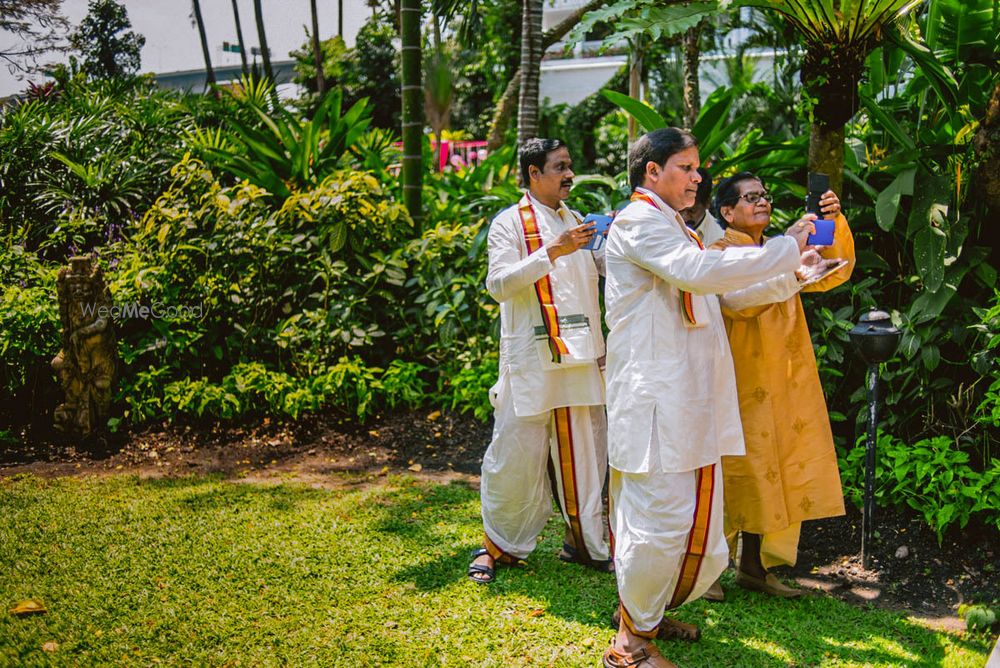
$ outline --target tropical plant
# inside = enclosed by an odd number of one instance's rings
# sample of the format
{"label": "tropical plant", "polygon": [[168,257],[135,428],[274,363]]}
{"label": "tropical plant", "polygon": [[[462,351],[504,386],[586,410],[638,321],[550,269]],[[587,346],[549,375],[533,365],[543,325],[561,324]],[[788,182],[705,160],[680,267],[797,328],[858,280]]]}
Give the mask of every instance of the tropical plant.
{"label": "tropical plant", "polygon": [[96,79],[107,79],[135,74],[141,67],[141,51],[146,38],[130,30],[131,24],[125,7],[114,0],[91,0],[88,4],[88,14],[74,32],[71,38],[72,47],[83,56],[82,70],[89,76]]}
{"label": "tropical plant", "polygon": [[269,113],[262,108],[260,102],[239,93],[231,93],[240,104],[246,106],[256,117],[257,125],[247,125],[234,118],[229,123],[231,147],[220,143],[215,135],[201,135],[199,149],[210,159],[237,177],[258,185],[279,200],[287,198],[293,191],[316,186],[340,165],[342,157],[355,145],[370,123],[366,99],[359,101],[341,115],[342,94],[339,89],[333,89],[324,96],[311,120],[300,121],[291,113],[279,107]]}
{"label": "tropical plant", "polygon": [[[156,89],[152,82],[142,78],[89,81],[67,68],[56,73],[57,81],[47,97],[9,106],[0,115],[0,226],[4,236],[14,235],[33,252],[44,245],[46,257],[62,257],[71,242],[84,251],[103,242],[113,226],[124,226],[131,220],[138,219],[168,181],[169,166],[183,153],[182,138],[184,125],[191,122],[196,105],[183,105],[177,94]],[[68,238],[72,227],[83,236]]]}
{"label": "tropical plant", "polygon": [[[503,144],[508,124],[516,104],[520,99],[521,81],[524,71],[519,68],[510,78],[500,98],[496,103],[487,138],[490,150],[495,150]],[[558,24],[541,35],[538,63],[540,65],[541,54],[568,34],[586,13],[604,5],[609,0],[589,0],[587,3],[578,7]],[[523,48],[524,28],[522,18],[521,34]],[[522,47],[522,64],[525,53]],[[522,2],[530,2],[534,0],[522,0]]]}
{"label": "tropical plant", "polygon": [[[970,456],[952,439],[943,435],[909,444],[880,431],[877,438],[878,459],[875,474],[875,496],[884,506],[907,506],[919,513],[941,541],[945,531],[955,524],[963,529],[974,516],[987,526],[1000,529],[1000,459],[994,459],[982,473],[969,465]],[[845,496],[859,507],[863,499],[865,448],[860,443],[839,458]]]}
{"label": "tropical plant", "polygon": [[[601,52],[624,43],[629,45],[630,79],[629,96],[636,101],[640,100],[638,80],[641,76],[647,49],[652,45],[673,38],[682,39],[684,64],[684,118],[690,121],[684,124],[690,126],[697,115],[699,105],[697,68],[701,27],[705,18],[718,10],[716,1],[682,2],[675,0],[619,0],[609,6],[587,13],[570,34],[568,41],[574,43],[581,41],[600,24],[609,25],[600,47]],[[630,120],[629,131],[630,138],[634,137],[633,126]]]}
{"label": "tropical plant", "polygon": [[58,351],[60,326],[57,301],[53,298],[56,278],[54,269],[43,264],[36,255],[18,243],[0,247],[0,316],[0,407],[0,421],[10,424],[15,422],[11,409],[17,405],[22,413],[21,417],[42,416],[54,407],[54,381],[49,364]]}
{"label": "tropical plant", "polygon": [[[812,122],[809,152],[809,170],[830,175],[832,189],[841,191],[844,162],[844,126],[856,114],[861,102],[858,89],[868,55],[880,44],[892,39],[901,42],[905,39],[897,30],[896,24],[919,4],[921,0],[820,0],[811,4],[785,0],[738,0],[734,4],[761,8],[779,13],[801,33],[807,46],[802,65],[802,82],[810,101]],[[906,40],[913,50],[918,50],[922,47],[916,41]],[[947,74],[943,73],[946,86]]]}
{"label": "tropical plant", "polygon": [[[733,88],[719,88],[711,94],[700,111],[691,130],[699,142],[699,153],[703,161],[710,161],[718,153],[728,156],[733,154],[734,148],[727,143],[739,132],[744,131],[749,114],[745,113],[730,119],[730,111],[739,91]],[[668,126],[666,119],[649,105],[617,92],[603,89],[602,95],[633,117],[647,132]]]}

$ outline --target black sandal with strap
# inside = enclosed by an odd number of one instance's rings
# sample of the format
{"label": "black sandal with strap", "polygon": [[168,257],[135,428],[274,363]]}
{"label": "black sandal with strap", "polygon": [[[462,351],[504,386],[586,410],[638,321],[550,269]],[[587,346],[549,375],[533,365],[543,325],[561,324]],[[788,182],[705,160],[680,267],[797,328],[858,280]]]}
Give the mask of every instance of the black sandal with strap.
{"label": "black sandal with strap", "polygon": [[[495,579],[495,568],[482,564],[470,563],[467,571],[467,575],[470,580],[479,584],[489,584]],[[485,548],[480,548],[473,551],[471,556],[473,561],[478,558],[484,555],[489,555],[489,551]],[[494,559],[494,567],[496,562]]]}

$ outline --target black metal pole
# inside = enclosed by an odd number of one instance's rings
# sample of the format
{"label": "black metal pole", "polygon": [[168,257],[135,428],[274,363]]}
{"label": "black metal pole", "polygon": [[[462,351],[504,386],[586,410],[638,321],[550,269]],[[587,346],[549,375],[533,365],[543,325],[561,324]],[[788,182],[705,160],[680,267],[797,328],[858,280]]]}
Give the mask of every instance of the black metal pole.
{"label": "black metal pole", "polygon": [[878,362],[869,366],[867,376],[868,422],[866,445],[865,472],[865,489],[862,525],[862,565],[865,569],[869,568],[873,528],[874,486],[877,439],[877,412],[879,369]]}

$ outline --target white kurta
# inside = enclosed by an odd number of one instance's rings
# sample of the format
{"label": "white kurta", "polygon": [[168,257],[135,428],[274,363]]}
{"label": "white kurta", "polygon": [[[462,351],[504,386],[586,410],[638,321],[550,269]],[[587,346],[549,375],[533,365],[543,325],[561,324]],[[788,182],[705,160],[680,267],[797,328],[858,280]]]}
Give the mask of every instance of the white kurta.
{"label": "white kurta", "polygon": [[[726,567],[727,552],[722,523],[721,456],[745,453],[732,359],[716,293],[727,295],[735,303],[755,303],[787,288],[800,261],[797,243],[791,238],[776,239],[758,249],[701,250],[676,212],[651,192],[642,190],[657,206],[636,200],[619,213],[609,235],[605,258],[607,270],[608,378],[609,450],[616,572],[624,622],[635,634],[654,634],[665,610],[699,597]],[[681,290],[691,294],[696,324],[685,319]]]}
{"label": "white kurta", "polygon": [[720,225],[715,217],[707,210],[704,216],[696,228],[696,230],[700,237],[704,246],[708,247],[723,237],[725,233],[724,228]]}
{"label": "white kurta", "polygon": [[[515,411],[518,416],[536,415],[561,406],[603,405],[605,401],[604,383],[596,360],[605,355],[605,344],[601,327],[598,293],[599,262],[594,253],[583,250],[558,258],[552,263],[544,250],[528,255],[517,204],[501,212],[492,222],[488,238],[489,264],[486,286],[492,297],[500,303],[501,333],[498,382],[493,395],[507,377],[510,381]],[[552,361],[533,284],[547,274],[550,280],[564,339],[573,354],[564,363],[557,366]],[[532,199],[542,240],[548,242],[566,230],[579,225],[579,219],[563,204],[558,212]]]}
{"label": "white kurta", "polygon": [[[611,556],[604,540],[601,494],[607,468],[606,433],[603,377],[596,361],[605,354],[598,299],[598,277],[602,259],[583,249],[550,262],[544,247],[529,255],[517,204],[499,214],[492,223],[488,239],[489,252],[488,291],[501,305],[501,338],[498,382],[491,391],[495,420],[493,437],[482,462],[481,497],[486,549],[496,558],[503,555],[524,559],[536,546],[538,536],[552,512],[551,493],[555,491],[577,550],[600,562]],[[569,351],[558,365],[552,361],[534,283],[548,275],[560,323],[560,334]],[[563,205],[557,212],[532,199],[536,222],[544,244],[581,221]],[[556,475],[556,490],[551,489],[547,471],[550,460]]]}
{"label": "white kurta", "polygon": [[[733,292],[772,278],[770,286],[787,284],[800,262],[796,240],[786,237],[771,239],[764,247],[702,251],[678,221],[678,214],[649,191],[659,209],[637,200],[619,213],[606,241],[606,319],[609,327],[607,369],[609,464],[618,471],[634,473],[690,471],[719,461],[722,455],[742,455],[744,448],[732,359],[716,293]],[[700,327],[689,327],[682,312],[681,290],[692,293]],[[651,434],[655,429],[659,443],[654,449]]]}

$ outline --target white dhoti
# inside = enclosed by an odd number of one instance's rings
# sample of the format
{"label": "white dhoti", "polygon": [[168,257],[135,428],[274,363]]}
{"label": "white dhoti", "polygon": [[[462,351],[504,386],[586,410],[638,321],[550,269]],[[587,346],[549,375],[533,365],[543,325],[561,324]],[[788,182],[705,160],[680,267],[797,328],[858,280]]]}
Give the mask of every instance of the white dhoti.
{"label": "white dhoti", "polygon": [[623,610],[623,619],[635,635],[653,636],[665,611],[700,597],[725,569],[728,563],[729,553],[723,527],[723,503],[721,465],[715,464],[684,473],[625,473],[612,469],[610,481],[613,538],[617,583]]}
{"label": "white dhoti", "polygon": [[496,559],[503,553],[521,560],[534,550],[538,537],[552,513],[552,492],[548,472],[550,460],[555,472],[558,498],[564,520],[570,529],[580,556],[599,561],[610,559],[604,539],[601,495],[607,467],[606,420],[603,406],[577,406],[558,408],[533,416],[516,416],[511,398],[509,381],[504,381],[498,392],[493,437],[483,459],[481,483],[482,514],[487,548]]}

